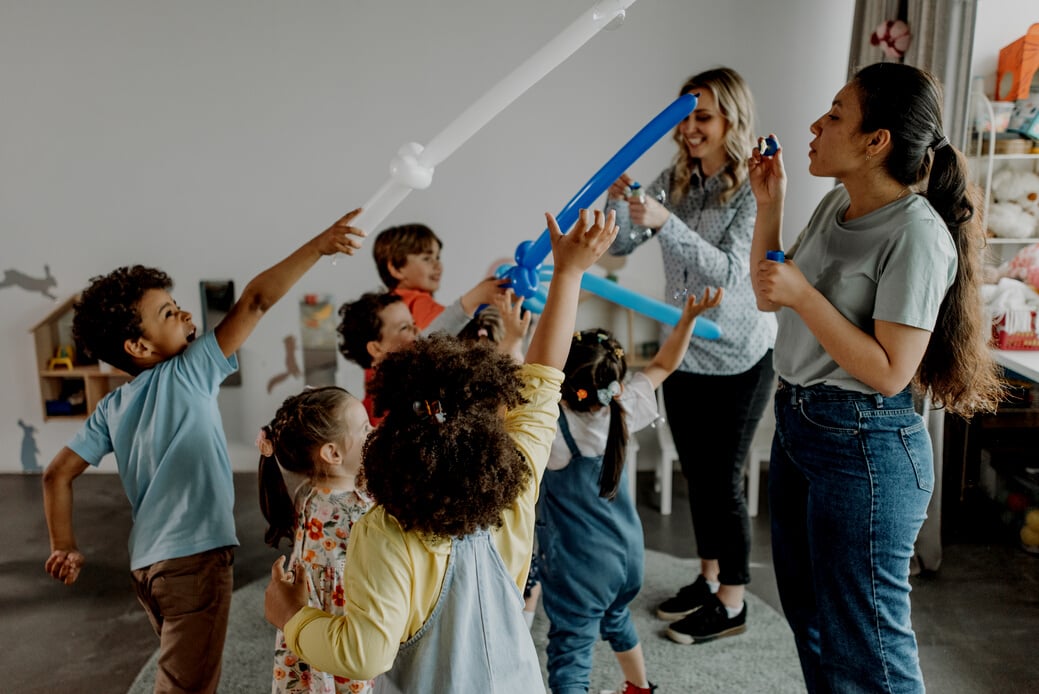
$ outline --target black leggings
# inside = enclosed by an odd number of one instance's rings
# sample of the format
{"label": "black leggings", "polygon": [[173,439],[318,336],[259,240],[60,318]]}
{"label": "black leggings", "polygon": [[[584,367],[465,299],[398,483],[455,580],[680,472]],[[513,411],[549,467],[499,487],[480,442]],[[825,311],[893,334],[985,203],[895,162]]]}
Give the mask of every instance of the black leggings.
{"label": "black leggings", "polygon": [[759,362],[745,372],[733,375],[707,375],[676,371],[667,378],[662,386],[668,422],[688,487],[692,520],[699,558],[719,561],[719,582],[726,585],[744,585],[749,583],[750,526],[744,491],[744,471],[746,458],[758,424],[767,405],[774,381],[773,356],[770,349]]}

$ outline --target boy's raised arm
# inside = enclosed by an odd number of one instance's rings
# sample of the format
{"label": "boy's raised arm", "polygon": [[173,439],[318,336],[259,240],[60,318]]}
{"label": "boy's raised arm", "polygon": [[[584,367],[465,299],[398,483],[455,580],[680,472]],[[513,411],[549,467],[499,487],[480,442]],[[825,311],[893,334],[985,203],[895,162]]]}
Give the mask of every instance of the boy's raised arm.
{"label": "boy's raised arm", "polygon": [[563,235],[553,215],[545,213],[552,242],[554,269],[543,313],[526,354],[526,362],[542,364],[562,370],[568,355],[575,323],[582,275],[607,250],[617,234],[614,211],[605,216],[601,211],[591,212],[585,209],[580,211],[579,219],[569,233]]}
{"label": "boy's raised arm", "polygon": [[362,211],[358,208],[348,213],[323,232],[306,243],[282,261],[259,274],[251,280],[227,315],[213,331],[224,355],[229,356],[238,350],[254,329],[265,312],[286,294],[291,287],[323,256],[341,253],[352,255],[361,245],[361,239],[366,235],[364,231],[349,224]]}

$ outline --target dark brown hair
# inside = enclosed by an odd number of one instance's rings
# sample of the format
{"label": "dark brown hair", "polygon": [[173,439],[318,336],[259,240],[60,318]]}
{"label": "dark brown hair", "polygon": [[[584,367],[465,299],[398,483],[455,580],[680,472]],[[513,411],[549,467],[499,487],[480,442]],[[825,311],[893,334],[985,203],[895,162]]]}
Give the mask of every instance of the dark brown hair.
{"label": "dark brown hair", "polygon": [[368,493],[394,517],[404,530],[439,539],[467,535],[481,528],[499,527],[503,511],[514,502],[531,477],[530,463],[520,454],[507,430],[501,408],[513,408],[523,402],[518,364],[486,342],[465,342],[453,336],[436,333],[382,359],[369,386],[375,410],[386,417],[365,443],[363,468],[359,479]]}
{"label": "dark brown hair", "polygon": [[339,309],[340,322],[337,327],[339,338],[339,350],[343,357],[366,369],[372,366],[372,357],[367,348],[368,342],[381,340],[383,323],[380,314],[386,307],[403,300],[400,296],[389,292],[368,292],[353,302],[344,303]]}
{"label": "dark brown hair", "polygon": [[119,267],[106,275],[93,277],[74,305],[72,333],[78,352],[92,359],[100,359],[134,376],[141,371],[124,348],[125,340],[137,340],[143,335],[140,311],[140,301],[146,292],[153,289],[170,290],[174,283],[164,271],[140,265]]}
{"label": "dark brown hair", "polygon": [[906,187],[926,180],[925,196],[945,222],[957,250],[958,264],[954,282],[941,305],[933,334],[914,380],[914,385],[920,393],[927,392],[936,404],[965,417],[977,411],[993,411],[1004,391],[1004,384],[989,350],[990,329],[984,318],[980,293],[982,255],[984,246],[983,230],[975,213],[977,193],[969,183],[966,162],[962,154],[945,140],[942,130],[942,91],[939,81],[928,72],[901,63],[879,63],[862,68],[853,79],[861,104],[863,133],[884,129],[891,133],[892,145],[884,163],[886,172]]}
{"label": "dark brown hair", "polygon": [[262,514],[269,524],[263,540],[275,549],[283,538],[293,541],[296,521],[293,499],[286,486],[282,470],[309,477],[314,474],[314,463],[321,447],[327,443],[342,440],[349,434],[343,411],[353,396],[346,390],[333,386],[310,388],[285,400],[269,424],[263,427],[262,434],[271,445],[272,453],[268,456],[261,454],[259,460],[259,501]]}
{"label": "dark brown hair", "polygon": [[504,336],[504,323],[500,313],[494,306],[487,306],[469,321],[458,334],[459,339],[476,341],[485,339],[495,344],[500,343]]}
{"label": "dark brown hair", "polygon": [[604,403],[597,393],[607,390],[611,383],[624,384],[627,368],[622,346],[607,330],[591,329],[575,333],[564,369],[565,378],[562,388],[562,399],[570,410],[577,412],[588,412],[608,405],[610,412],[610,425],[599,480],[599,496],[610,500],[616,496],[624,466],[628,436],[624,410],[616,399],[611,397]]}

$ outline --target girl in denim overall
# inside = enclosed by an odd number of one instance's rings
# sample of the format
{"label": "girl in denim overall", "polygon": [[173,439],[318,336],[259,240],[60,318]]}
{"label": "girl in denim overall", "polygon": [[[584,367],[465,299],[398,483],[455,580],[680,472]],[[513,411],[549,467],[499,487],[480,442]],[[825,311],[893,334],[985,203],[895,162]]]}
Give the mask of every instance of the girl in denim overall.
{"label": "girl in denim overall", "polygon": [[625,470],[627,437],[659,418],[654,390],[679,364],[688,346],[696,316],[719,303],[722,292],[706,290],[701,301],[692,296],[686,303],[679,322],[649,366],[626,382],[627,366],[622,347],[606,330],[594,329],[575,333],[565,367],[558,433],[552,448],[538,506],[537,532],[544,607],[551,624],[547,652],[549,684],[553,694],[582,694],[589,689],[593,646],[599,636],[609,642],[618,659],[626,682],[616,691],[625,694],[647,694],[657,688],[648,681],[640,644],[628,607],[641,588],[644,564],[643,532]]}

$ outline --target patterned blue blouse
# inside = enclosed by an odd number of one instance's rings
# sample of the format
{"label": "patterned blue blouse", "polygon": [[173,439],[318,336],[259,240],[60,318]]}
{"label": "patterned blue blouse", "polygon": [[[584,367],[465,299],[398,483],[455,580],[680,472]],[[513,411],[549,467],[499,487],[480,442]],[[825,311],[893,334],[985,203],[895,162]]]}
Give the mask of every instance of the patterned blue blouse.
{"label": "patterned blue blouse", "polygon": [[[619,233],[610,250],[611,255],[626,255],[651,238],[659,241],[663,258],[665,277],[664,301],[680,307],[689,294],[701,295],[706,287],[723,287],[724,295],[721,304],[703,315],[719,325],[723,334],[719,340],[708,340],[694,336],[678,370],[701,374],[728,375],[742,373],[756,364],[774,344],[777,330],[775,315],[758,311],[749,276],[749,255],[756,213],[756,203],[748,182],[744,181],[726,204],[718,199],[725,182],[717,175],[704,179],[694,173],[688,193],[679,201],[666,200],[664,204],[672,214],[656,234],[639,233],[631,224],[627,201],[607,200],[606,210],[616,210]],[[669,195],[673,167],[659,175],[646,189],[646,195],[656,197],[662,190]],[[664,325],[661,334],[666,335],[672,327]]]}

